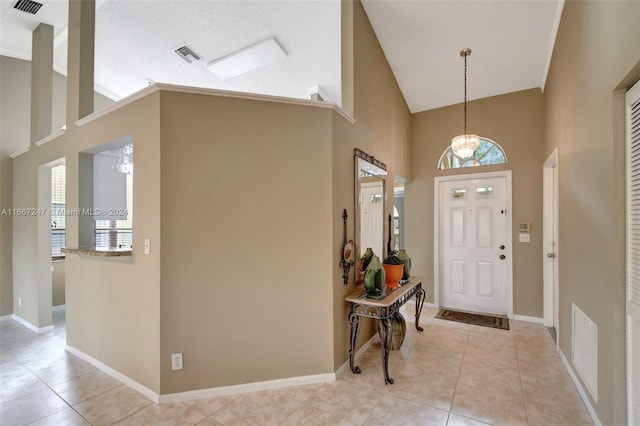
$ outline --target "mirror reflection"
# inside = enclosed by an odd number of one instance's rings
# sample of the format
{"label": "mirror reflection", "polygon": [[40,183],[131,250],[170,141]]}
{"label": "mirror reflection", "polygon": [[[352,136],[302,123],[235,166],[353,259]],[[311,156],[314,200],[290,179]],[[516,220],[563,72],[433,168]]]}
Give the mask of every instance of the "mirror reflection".
{"label": "mirror reflection", "polygon": [[[356,173],[355,186],[355,213],[356,259],[361,259],[367,248],[371,248],[373,252],[382,261],[386,255],[384,241],[384,221],[386,209],[385,188],[387,173],[385,164],[378,161],[374,157],[356,149],[355,156],[355,169]],[[357,281],[362,281],[361,265],[359,265],[356,277]]]}
{"label": "mirror reflection", "polygon": [[393,237],[394,244],[392,248],[394,252],[398,252],[400,248],[404,248],[404,195],[405,187],[403,178],[396,176],[394,180],[394,192],[393,213]]}

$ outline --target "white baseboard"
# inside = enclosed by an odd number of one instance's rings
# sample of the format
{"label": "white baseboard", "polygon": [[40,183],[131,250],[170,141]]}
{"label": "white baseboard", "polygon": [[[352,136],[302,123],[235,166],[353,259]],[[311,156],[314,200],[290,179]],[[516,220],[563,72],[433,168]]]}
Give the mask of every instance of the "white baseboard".
{"label": "white baseboard", "polygon": [[[438,309],[439,307],[437,304],[428,302],[423,302],[423,308]],[[406,305],[411,304],[415,306],[416,300],[415,302],[415,298],[411,298],[413,299],[407,301],[405,304]]]}
{"label": "white baseboard", "polygon": [[[378,334],[376,333],[366,342],[362,346],[358,351],[357,349],[355,356],[355,360],[358,360],[363,353],[374,343]],[[335,373],[335,377],[338,377],[349,369],[349,359],[338,368]]]}
{"label": "white baseboard", "polygon": [[567,371],[578,391],[593,421],[595,426],[603,426],[597,415],[595,410],[590,401],[582,385],[573,371],[568,361],[558,346],[557,350],[562,361]]}
{"label": "white baseboard", "polygon": [[66,345],[66,351],[91,364],[95,367],[145,396],[157,404],[160,402],[160,395],[143,385],[116,370],[87,354],[71,346]]}
{"label": "white baseboard", "polygon": [[52,311],[57,311],[64,310],[66,309],[66,305],[64,304],[60,305],[54,306],[52,308]]}
{"label": "white baseboard", "polygon": [[335,381],[336,373],[321,374],[295,377],[243,384],[196,390],[177,393],[160,395],[160,404],[171,403],[228,395],[267,390],[279,389],[284,387],[305,385],[323,383]]}
{"label": "white baseboard", "polygon": [[28,328],[32,331],[38,333],[45,333],[53,330],[54,329],[53,325],[48,326],[39,328],[34,325],[28,321],[13,313],[12,318],[12,319],[24,326]]}
{"label": "white baseboard", "polygon": [[544,319],[542,318],[529,316],[521,315],[514,315],[512,319],[522,321],[528,322],[542,324],[544,323]]}
{"label": "white baseboard", "polygon": [[162,404],[227,395],[275,389],[291,386],[295,386],[329,382],[335,381],[336,373],[330,373],[295,377],[228,386],[196,390],[170,394],[161,395],[87,354],[67,344],[66,351],[91,364],[95,367],[142,394],[157,404]]}

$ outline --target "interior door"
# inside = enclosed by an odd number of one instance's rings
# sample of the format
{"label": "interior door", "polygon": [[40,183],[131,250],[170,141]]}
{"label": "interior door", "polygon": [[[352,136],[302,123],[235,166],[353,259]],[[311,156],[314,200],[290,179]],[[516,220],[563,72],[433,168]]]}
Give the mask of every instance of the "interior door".
{"label": "interior door", "polygon": [[439,182],[439,252],[440,306],[449,308],[468,311],[504,315],[508,314],[507,285],[507,276],[511,260],[507,255],[507,218],[506,177],[491,177]]}

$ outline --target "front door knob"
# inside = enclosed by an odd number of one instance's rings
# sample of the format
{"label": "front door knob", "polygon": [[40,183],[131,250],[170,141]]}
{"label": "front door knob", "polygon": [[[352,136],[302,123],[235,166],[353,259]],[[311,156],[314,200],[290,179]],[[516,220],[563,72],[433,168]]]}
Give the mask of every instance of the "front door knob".
{"label": "front door knob", "polygon": [[502,251],[503,249],[504,251],[505,247],[504,245],[500,245],[499,247]]}
{"label": "front door knob", "polygon": [[501,255],[498,257],[502,260],[506,259],[506,256],[505,255]]}

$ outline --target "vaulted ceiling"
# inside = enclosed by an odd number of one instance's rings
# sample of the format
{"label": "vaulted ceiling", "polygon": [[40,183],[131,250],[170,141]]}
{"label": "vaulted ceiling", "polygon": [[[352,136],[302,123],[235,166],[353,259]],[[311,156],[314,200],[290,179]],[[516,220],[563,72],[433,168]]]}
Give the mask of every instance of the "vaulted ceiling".
{"label": "vaulted ceiling", "polygon": [[[96,16],[95,83],[98,91],[116,100],[143,88],[150,82],[157,82],[303,98],[319,88],[327,99],[340,103],[340,2],[336,0],[209,0],[187,1],[152,0],[144,1],[98,0]],[[412,0],[363,0],[364,7],[411,111],[416,112],[457,103],[463,101],[463,61],[459,54],[461,49],[468,47],[474,51],[468,60],[469,100],[544,86],[561,11],[564,0]],[[54,26],[54,68],[65,75],[66,69],[67,0],[40,0],[44,5],[35,16],[14,9],[17,0],[0,0],[0,54],[25,59],[31,58],[31,33],[41,21]],[[219,79],[205,67],[209,62],[274,35],[288,54],[286,58],[251,72],[226,80]],[[184,42],[202,58],[189,64],[172,52]]]}

